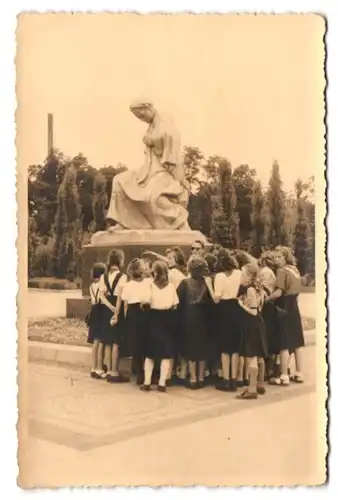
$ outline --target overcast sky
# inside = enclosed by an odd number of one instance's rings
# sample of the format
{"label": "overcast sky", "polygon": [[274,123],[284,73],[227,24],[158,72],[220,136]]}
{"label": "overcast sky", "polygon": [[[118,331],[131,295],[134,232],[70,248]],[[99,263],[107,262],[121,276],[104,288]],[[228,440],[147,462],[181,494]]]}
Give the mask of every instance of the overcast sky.
{"label": "overcast sky", "polygon": [[186,16],[99,15],[42,14],[21,16],[17,36],[19,162],[24,166],[42,161],[47,153],[47,113],[54,113],[54,145],[70,157],[82,152],[95,167],[121,162],[132,168],[139,166],[142,160],[144,124],[135,119],[129,110],[130,101],[140,96],[149,96],[158,108],[172,115],[181,133],[183,144],[198,145],[205,155],[218,154],[227,157],[234,167],[246,162],[256,170],[264,185],[268,180],[273,160],[277,159],[280,164],[285,189],[290,190],[297,177],[305,178],[323,170],[323,97],[324,21],[315,15],[273,16]]}

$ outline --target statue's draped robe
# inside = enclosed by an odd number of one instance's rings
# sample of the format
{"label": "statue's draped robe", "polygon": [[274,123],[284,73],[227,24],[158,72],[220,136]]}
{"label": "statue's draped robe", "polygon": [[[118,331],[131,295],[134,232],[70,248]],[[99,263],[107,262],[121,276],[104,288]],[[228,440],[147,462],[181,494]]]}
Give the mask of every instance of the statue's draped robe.
{"label": "statue's draped robe", "polygon": [[120,173],[113,179],[112,193],[107,217],[114,220],[126,229],[188,229],[187,219],[188,215],[186,208],[188,201],[189,191],[186,183],[183,163],[181,157],[181,148],[179,134],[171,120],[160,115],[156,114],[143,139],[145,146],[145,154],[144,163],[141,168]]}

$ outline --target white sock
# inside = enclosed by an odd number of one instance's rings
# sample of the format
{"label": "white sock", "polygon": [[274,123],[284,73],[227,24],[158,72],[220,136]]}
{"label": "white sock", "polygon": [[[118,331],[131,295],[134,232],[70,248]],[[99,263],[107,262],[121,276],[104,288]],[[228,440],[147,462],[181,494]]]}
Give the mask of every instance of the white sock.
{"label": "white sock", "polygon": [[161,361],[160,374],[159,384],[160,386],[164,386],[166,385],[166,381],[168,377],[168,375],[170,368],[170,360],[168,359],[164,359]]}
{"label": "white sock", "polygon": [[188,364],[186,360],[182,359],[180,365],[180,373],[179,377],[182,379],[185,379],[187,375]]}
{"label": "white sock", "polygon": [[151,382],[152,374],[154,366],[154,362],[152,359],[148,358],[145,359],[144,368],[144,373],[145,371],[144,378],[144,385],[151,385]]}

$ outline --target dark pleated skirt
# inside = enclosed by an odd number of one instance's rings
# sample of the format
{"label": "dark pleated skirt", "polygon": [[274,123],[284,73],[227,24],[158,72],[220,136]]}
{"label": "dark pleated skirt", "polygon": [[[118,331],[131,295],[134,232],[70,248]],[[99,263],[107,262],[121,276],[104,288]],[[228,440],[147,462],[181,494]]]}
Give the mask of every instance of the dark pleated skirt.
{"label": "dark pleated skirt", "polygon": [[176,312],[172,310],[162,310],[150,309],[147,314],[147,325],[145,339],[145,357],[152,359],[170,359],[174,358],[175,352],[175,336],[174,332]]}
{"label": "dark pleated skirt", "polygon": [[88,328],[88,335],[87,342],[91,344],[95,341],[93,340],[99,340],[101,331],[102,319],[102,314],[104,306],[101,304],[96,304],[91,306],[90,316],[90,320]]}
{"label": "dark pleated skirt", "polygon": [[248,313],[242,308],[241,327],[241,340],[240,355],[246,357],[259,357],[266,358],[268,353],[266,333],[263,320],[261,315],[254,316]]}
{"label": "dark pleated skirt", "polygon": [[[124,325],[123,304],[121,308],[119,320],[117,324],[113,326],[109,323],[113,316],[112,312],[103,304],[101,326],[99,339],[98,340],[106,345],[111,345],[115,344],[120,345],[124,329]],[[107,296],[107,300],[114,305],[116,298]]]}
{"label": "dark pleated skirt", "polygon": [[180,357],[183,357],[184,351],[183,333],[182,328],[181,311],[178,309],[171,311],[172,315],[171,324],[172,322],[172,329],[174,352],[174,357],[176,360]]}
{"label": "dark pleated skirt", "polygon": [[271,356],[277,355],[280,351],[280,339],[279,328],[278,315],[276,306],[274,302],[265,302],[262,312],[262,316],[264,323],[266,333],[268,350],[268,355]]}
{"label": "dark pleated skirt", "polygon": [[123,336],[121,340],[121,347],[120,351],[121,357],[127,357],[142,358],[144,355],[146,330],[147,312],[141,309],[141,305],[139,303],[128,305],[127,314],[124,324],[123,332]]}
{"label": "dark pleated skirt", "polygon": [[240,345],[240,333],[241,313],[241,309],[238,303],[237,299],[231,299],[227,300],[221,300],[216,309],[217,323],[218,348],[220,353],[230,354],[239,353]]}
{"label": "dark pleated skirt", "polygon": [[291,354],[296,349],[304,346],[305,344],[300,312],[298,304],[298,295],[285,295],[276,300],[276,304],[278,317],[280,350],[288,350]]}
{"label": "dark pleated skirt", "polygon": [[206,360],[208,351],[208,333],[207,312],[207,308],[205,304],[193,304],[185,307],[185,309],[182,314],[182,328],[185,348],[184,349],[186,359],[190,361],[201,361]]}
{"label": "dark pleated skirt", "polygon": [[217,332],[218,328],[217,319],[216,312],[217,314],[217,305],[210,301],[207,306],[207,328],[208,332],[207,349],[207,362],[209,370],[214,370],[220,368],[221,361],[220,354],[218,347],[218,339]]}

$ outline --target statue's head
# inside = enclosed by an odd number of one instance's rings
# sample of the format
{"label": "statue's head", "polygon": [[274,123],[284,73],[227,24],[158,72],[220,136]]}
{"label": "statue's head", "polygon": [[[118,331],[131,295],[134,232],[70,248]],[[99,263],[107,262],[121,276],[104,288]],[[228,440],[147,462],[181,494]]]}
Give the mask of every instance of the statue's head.
{"label": "statue's head", "polygon": [[153,104],[150,100],[144,99],[140,99],[133,101],[133,102],[130,107],[130,109],[137,118],[147,123],[151,123],[153,121],[155,114],[155,109]]}

